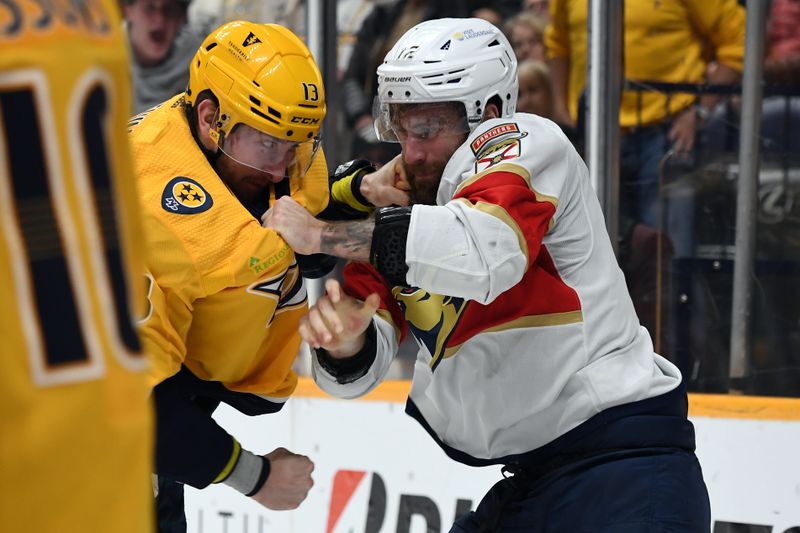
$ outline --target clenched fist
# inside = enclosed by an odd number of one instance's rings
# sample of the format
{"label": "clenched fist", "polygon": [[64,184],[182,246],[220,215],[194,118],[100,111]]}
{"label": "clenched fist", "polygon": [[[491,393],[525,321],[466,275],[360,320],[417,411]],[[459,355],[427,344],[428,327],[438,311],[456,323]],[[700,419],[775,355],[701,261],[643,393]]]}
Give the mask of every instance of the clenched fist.
{"label": "clenched fist", "polygon": [[384,207],[392,205],[405,206],[409,205],[410,199],[409,193],[410,188],[402,158],[402,153],[387,163],[375,172],[365,175],[362,180],[360,191],[365,198],[377,207]]}
{"label": "clenched fist", "polygon": [[271,469],[267,480],[258,492],[251,497],[268,508],[274,510],[287,510],[296,509],[306,497],[313,484],[312,474],[314,467],[313,462],[306,456],[293,453],[284,448],[278,448],[264,456],[270,461]]}
{"label": "clenched fist", "polygon": [[324,222],[318,220],[301,205],[289,196],[283,196],[277,200],[273,206],[262,216],[262,226],[274,229],[289,245],[295,252],[308,255],[320,252],[320,243],[321,233]]}

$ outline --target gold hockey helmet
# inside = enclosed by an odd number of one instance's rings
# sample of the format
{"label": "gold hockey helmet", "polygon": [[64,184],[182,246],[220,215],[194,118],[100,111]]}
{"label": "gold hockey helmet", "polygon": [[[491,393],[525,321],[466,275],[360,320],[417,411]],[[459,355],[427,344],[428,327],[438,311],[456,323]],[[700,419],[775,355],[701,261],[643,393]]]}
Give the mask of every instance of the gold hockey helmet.
{"label": "gold hockey helmet", "polygon": [[[274,24],[260,24],[244,21],[234,21],[222,25],[207,37],[192,60],[186,99],[192,106],[203,91],[210,90],[219,102],[219,111],[210,135],[225,152],[225,140],[237,125],[244,124],[278,143],[289,142],[295,147],[299,158],[302,154],[304,172],[310,165],[319,143],[319,131],[326,113],[324,89],[321,74],[305,44],[288,29]],[[257,162],[242,161],[247,165],[257,168],[265,166]],[[259,169],[271,172],[267,167]]]}

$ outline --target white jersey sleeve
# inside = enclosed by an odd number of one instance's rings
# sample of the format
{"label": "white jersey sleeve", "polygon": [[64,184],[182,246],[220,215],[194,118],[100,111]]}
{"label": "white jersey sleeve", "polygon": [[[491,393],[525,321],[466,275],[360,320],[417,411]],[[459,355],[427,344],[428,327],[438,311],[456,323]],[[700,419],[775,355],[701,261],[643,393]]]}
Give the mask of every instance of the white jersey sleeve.
{"label": "white jersey sleeve", "polygon": [[321,366],[316,356],[312,356],[312,376],[319,387],[332,396],[347,399],[357,398],[366,394],[376,387],[384,379],[397,352],[398,342],[396,330],[390,323],[376,315],[373,319],[376,330],[376,358],[365,374],[357,380],[347,383],[341,383],[331,374]]}
{"label": "white jersey sleeve", "polygon": [[[564,176],[578,166],[570,159],[577,156],[564,135],[553,122],[526,115],[518,115],[513,123],[506,119],[494,119],[481,124],[453,156],[445,169],[438,193],[438,206],[414,206],[407,242],[408,284],[437,293],[457,296],[487,304],[518,283],[535,257],[542,235],[542,231],[529,231],[535,226],[542,226],[546,232],[555,222],[557,211],[520,206],[522,197],[527,195],[529,202],[547,203],[556,207],[565,182]],[[538,234],[538,242],[530,243],[527,234]],[[535,220],[530,220],[523,214],[537,211]],[[537,120],[524,120],[526,116]]]}

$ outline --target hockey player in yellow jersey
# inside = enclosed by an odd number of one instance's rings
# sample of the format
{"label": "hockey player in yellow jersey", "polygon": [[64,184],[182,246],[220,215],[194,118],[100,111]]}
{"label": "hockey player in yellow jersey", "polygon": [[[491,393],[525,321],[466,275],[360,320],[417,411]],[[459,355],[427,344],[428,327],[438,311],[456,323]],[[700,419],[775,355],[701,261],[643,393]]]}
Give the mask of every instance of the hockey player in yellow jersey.
{"label": "hockey player in yellow jersey", "polygon": [[5,0],[0,11],[0,179],[0,523],[1,531],[48,533],[122,532],[137,533],[153,531],[152,472],[152,415],[141,352],[129,304],[145,304],[140,264],[133,263],[142,256],[137,199],[125,126],[131,106],[129,64],[115,0],[58,3],[29,0]]}
{"label": "hockey player in yellow jersey", "polygon": [[[158,415],[156,465],[162,492],[168,479],[201,488],[213,483],[225,483],[272,509],[297,508],[311,487],[313,463],[306,457],[279,449],[263,457],[251,453],[215,423],[210,414],[221,400],[249,416],[279,411],[298,381],[291,367],[299,348],[298,322],[308,309],[303,276],[321,275],[334,264],[315,257],[298,257],[275,231],[261,227],[260,218],[274,200],[288,194],[313,213],[341,209],[343,215],[369,211],[370,203],[360,187],[367,168],[346,164],[332,196],[345,200],[339,207],[331,203],[325,159],[319,147],[319,132],[326,110],[321,75],[305,45],[287,29],[276,25],[231,21],[209,34],[192,61],[187,91],[132,119],[129,129],[137,167],[149,257],[151,311],[142,328],[146,349],[153,357],[152,382]],[[171,519],[159,510],[163,529]]]}

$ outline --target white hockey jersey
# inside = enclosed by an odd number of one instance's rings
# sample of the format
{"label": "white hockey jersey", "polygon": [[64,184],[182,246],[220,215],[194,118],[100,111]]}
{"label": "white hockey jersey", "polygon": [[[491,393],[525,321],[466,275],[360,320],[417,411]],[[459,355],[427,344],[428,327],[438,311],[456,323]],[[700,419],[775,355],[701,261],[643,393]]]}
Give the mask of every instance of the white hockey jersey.
{"label": "white hockey jersey", "polygon": [[374,291],[382,296],[382,308],[374,320],[377,328],[377,356],[367,374],[352,383],[341,384],[314,361],[315,380],[321,388],[344,399],[363,395],[382,381],[402,337],[409,329],[420,344],[407,411],[417,418],[450,455],[468,464],[503,463],[508,457],[535,451],[607,408],[658,396],[677,388],[682,378],[676,366],[654,352],[649,335],[639,323],[605,229],[604,219],[584,163],[556,124],[537,116],[519,113],[510,119],[492,119],[480,125],[450,159],[439,186],[436,206],[414,205],[407,242],[408,287],[388,287],[371,265],[350,264],[345,271],[345,291],[362,299]]}

